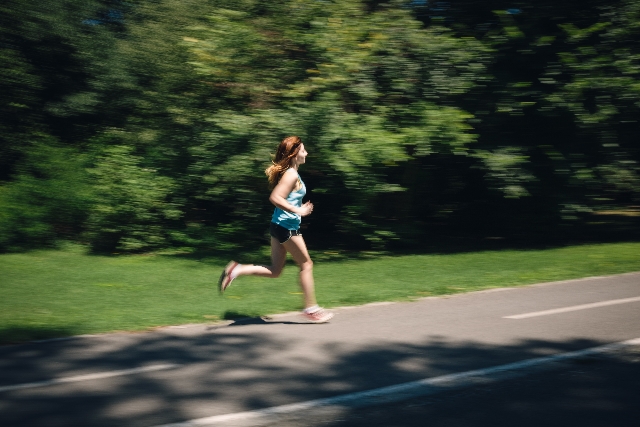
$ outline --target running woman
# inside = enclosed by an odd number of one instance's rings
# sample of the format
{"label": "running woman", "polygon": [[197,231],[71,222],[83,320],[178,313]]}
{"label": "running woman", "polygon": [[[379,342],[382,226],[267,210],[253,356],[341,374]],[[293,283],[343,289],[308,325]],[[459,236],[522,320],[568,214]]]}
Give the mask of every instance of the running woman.
{"label": "running woman", "polygon": [[286,253],[289,252],[300,268],[300,282],[304,297],[305,307],[301,314],[309,321],[315,323],[324,323],[331,319],[335,314],[318,306],[315,297],[313,267],[305,242],[299,230],[302,217],[309,215],[313,210],[313,204],[308,201],[303,204],[302,200],[306,193],[306,187],[298,173],[299,166],[305,163],[307,152],[300,138],[296,136],[289,136],[279,143],[273,164],[265,171],[272,189],[269,200],[275,207],[270,226],[271,244],[271,266],[253,265],[242,265],[234,261],[229,262],[223,271],[219,280],[219,290],[222,294],[238,276],[249,275],[275,278],[279,277],[285,265]]}

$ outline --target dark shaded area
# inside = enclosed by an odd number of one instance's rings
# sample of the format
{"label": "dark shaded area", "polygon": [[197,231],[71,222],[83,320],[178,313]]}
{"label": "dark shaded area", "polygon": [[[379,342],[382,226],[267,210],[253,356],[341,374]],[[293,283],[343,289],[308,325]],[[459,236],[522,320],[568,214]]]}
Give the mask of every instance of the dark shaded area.
{"label": "dark shaded area", "polygon": [[[625,242],[640,242],[640,211],[630,211],[633,216],[611,212],[607,214],[587,214],[571,222],[545,227],[535,223],[536,219],[529,212],[509,218],[514,212],[502,212],[503,218],[491,212],[479,212],[475,215],[462,217],[452,223],[434,223],[422,230],[402,236],[398,240],[389,242],[388,246],[379,252],[388,255],[395,255],[425,253],[452,253],[488,250],[517,249],[543,249],[585,244]],[[311,229],[305,235],[308,247],[313,250],[332,252],[331,249],[343,249],[349,254],[349,241],[343,242],[327,239],[326,235]],[[363,251],[351,250],[351,256],[355,258],[364,258],[375,256],[376,251]]]}
{"label": "dark shaded area", "polygon": [[[177,371],[119,377],[98,388],[92,383],[2,393],[3,424],[10,426],[66,426],[70,425],[139,427],[184,421],[195,417],[188,409],[190,401],[207,402],[207,415],[257,409],[365,390],[446,374],[499,365],[549,354],[593,347],[604,343],[586,339],[558,342],[527,340],[504,346],[492,346],[471,341],[453,343],[435,335],[416,345],[372,346],[353,352],[341,350],[340,345],[328,344],[324,349],[332,361],[302,371],[289,360],[271,357],[290,349],[291,343],[267,334],[249,323],[241,334],[234,328],[210,328],[208,333],[191,336],[156,332],[115,339],[115,335],[44,343],[0,347],[0,386],[45,380],[56,377],[124,369],[160,363],[176,363],[182,365]],[[636,384],[640,377],[639,355],[634,349],[623,358],[591,358],[565,364],[550,372],[528,377],[439,394],[398,404],[351,411],[347,420],[305,419],[289,425],[375,425],[404,426],[431,425],[510,425],[535,425],[534,421],[558,426],[574,417],[588,425],[624,425],[638,415]],[[228,373],[246,370],[252,374],[234,377]],[[608,416],[614,423],[597,424]]]}
{"label": "dark shaded area", "polygon": [[[490,216],[484,219],[477,218],[467,223],[462,223],[456,227],[445,224],[434,224],[423,234],[417,232],[389,243],[388,247],[372,251],[364,246],[359,247],[350,240],[343,240],[335,234],[328,234],[311,226],[306,227],[304,234],[306,244],[314,261],[330,261],[371,259],[383,256],[397,256],[417,254],[449,254],[467,252],[495,250],[551,249],[574,245],[606,243],[640,242],[640,212],[629,211],[632,215],[609,212],[602,214],[589,214],[572,223],[545,229],[524,226],[502,229],[497,226],[491,229],[478,227],[478,221],[488,220]],[[244,259],[247,263],[264,264],[268,262],[268,258],[254,246],[250,247],[218,250],[214,247],[198,249],[192,252],[170,255],[177,257],[203,261],[210,259]],[[294,262],[288,258],[287,265],[295,266]],[[269,243],[265,237],[264,246]]]}
{"label": "dark shaded area", "polygon": [[232,311],[227,311],[223,314],[222,319],[227,320],[233,320],[233,322],[222,327],[238,326],[249,325],[258,325],[281,324],[297,324],[305,322],[277,321],[276,321],[268,317],[256,317],[246,314],[238,312]]}
{"label": "dark shaded area", "polygon": [[412,399],[401,403],[349,411],[332,421],[322,420],[308,424],[338,427],[363,427],[367,426],[404,427],[432,426],[436,427],[475,426],[559,426],[575,425],[595,427],[608,426],[630,427],[636,425],[640,410],[636,388],[637,382],[640,378],[640,358],[637,353],[614,357],[592,357],[588,359],[579,359],[568,363],[562,368],[521,378],[447,392],[428,397]]}
{"label": "dark shaded area", "polygon": [[[233,320],[237,319],[250,318],[250,316],[246,314],[234,311],[232,311],[226,310],[222,317],[223,320]],[[255,319],[259,319],[261,318],[257,318]]]}
{"label": "dark shaded area", "polygon": [[45,325],[27,327],[25,326],[16,327],[8,325],[10,326],[0,327],[0,345],[14,344],[23,343],[27,341],[51,339],[56,338],[72,336],[75,332],[74,328],[63,328],[59,327],[55,328]]}

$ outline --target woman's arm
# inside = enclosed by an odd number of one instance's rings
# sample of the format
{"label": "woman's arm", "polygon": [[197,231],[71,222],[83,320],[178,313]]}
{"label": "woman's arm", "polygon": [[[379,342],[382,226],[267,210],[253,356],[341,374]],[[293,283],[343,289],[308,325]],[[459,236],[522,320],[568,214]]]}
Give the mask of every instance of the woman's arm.
{"label": "woman's arm", "polygon": [[303,216],[309,215],[313,209],[313,205],[309,202],[305,203],[299,208],[294,206],[287,202],[286,198],[294,189],[299,176],[293,169],[289,169],[284,174],[272,192],[269,198],[270,202],[280,209]]}

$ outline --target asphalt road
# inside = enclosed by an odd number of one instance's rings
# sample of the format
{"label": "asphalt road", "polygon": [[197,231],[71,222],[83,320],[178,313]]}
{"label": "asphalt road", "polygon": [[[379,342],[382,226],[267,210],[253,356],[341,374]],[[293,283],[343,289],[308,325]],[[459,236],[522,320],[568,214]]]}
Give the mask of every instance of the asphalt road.
{"label": "asphalt road", "polygon": [[[314,417],[311,424],[335,427],[463,427],[473,426],[510,427],[570,426],[591,427],[636,427],[640,422],[640,392],[638,388],[640,377],[640,347],[635,347],[604,357],[582,358],[559,366],[549,371],[511,380],[446,392],[433,396],[412,399],[395,404],[353,410],[328,417]],[[296,421],[288,425],[305,425]],[[279,427],[288,427],[285,422]]]}
{"label": "asphalt road", "polygon": [[[415,302],[372,305],[340,309],[330,324],[308,325],[294,314],[277,316],[269,320],[254,319],[223,326],[200,325],[168,328],[146,333],[121,333],[0,347],[0,426],[96,426],[151,427],[220,415],[256,410],[373,389],[599,346],[640,337],[640,273],[621,275],[425,299]],[[541,425],[636,426],[640,415],[640,346],[631,346],[617,353],[572,360],[556,364],[551,369],[487,384],[479,384],[394,403],[323,414],[303,413],[277,425],[378,426]],[[530,318],[506,318],[527,313],[538,313]],[[573,306],[573,311],[546,312]]]}

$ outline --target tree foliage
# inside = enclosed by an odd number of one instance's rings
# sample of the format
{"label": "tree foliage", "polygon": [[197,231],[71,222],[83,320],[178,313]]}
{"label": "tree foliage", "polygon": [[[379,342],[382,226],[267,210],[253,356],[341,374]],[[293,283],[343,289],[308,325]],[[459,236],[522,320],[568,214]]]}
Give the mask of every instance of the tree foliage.
{"label": "tree foliage", "polygon": [[0,247],[10,249],[48,244],[65,237],[88,241],[95,250],[142,251],[171,246],[228,250],[262,242],[270,211],[264,170],[277,143],[286,135],[301,135],[311,156],[302,172],[317,210],[304,223],[318,238],[331,235],[330,244],[380,248],[416,244],[442,226],[467,232],[515,234],[548,229],[604,205],[640,203],[639,151],[636,142],[640,101],[638,34],[639,0],[541,2],[460,0],[456,2],[279,0],[268,2],[253,0],[142,0],[134,2],[111,0],[39,2],[11,0],[2,4],[0,108]]}

